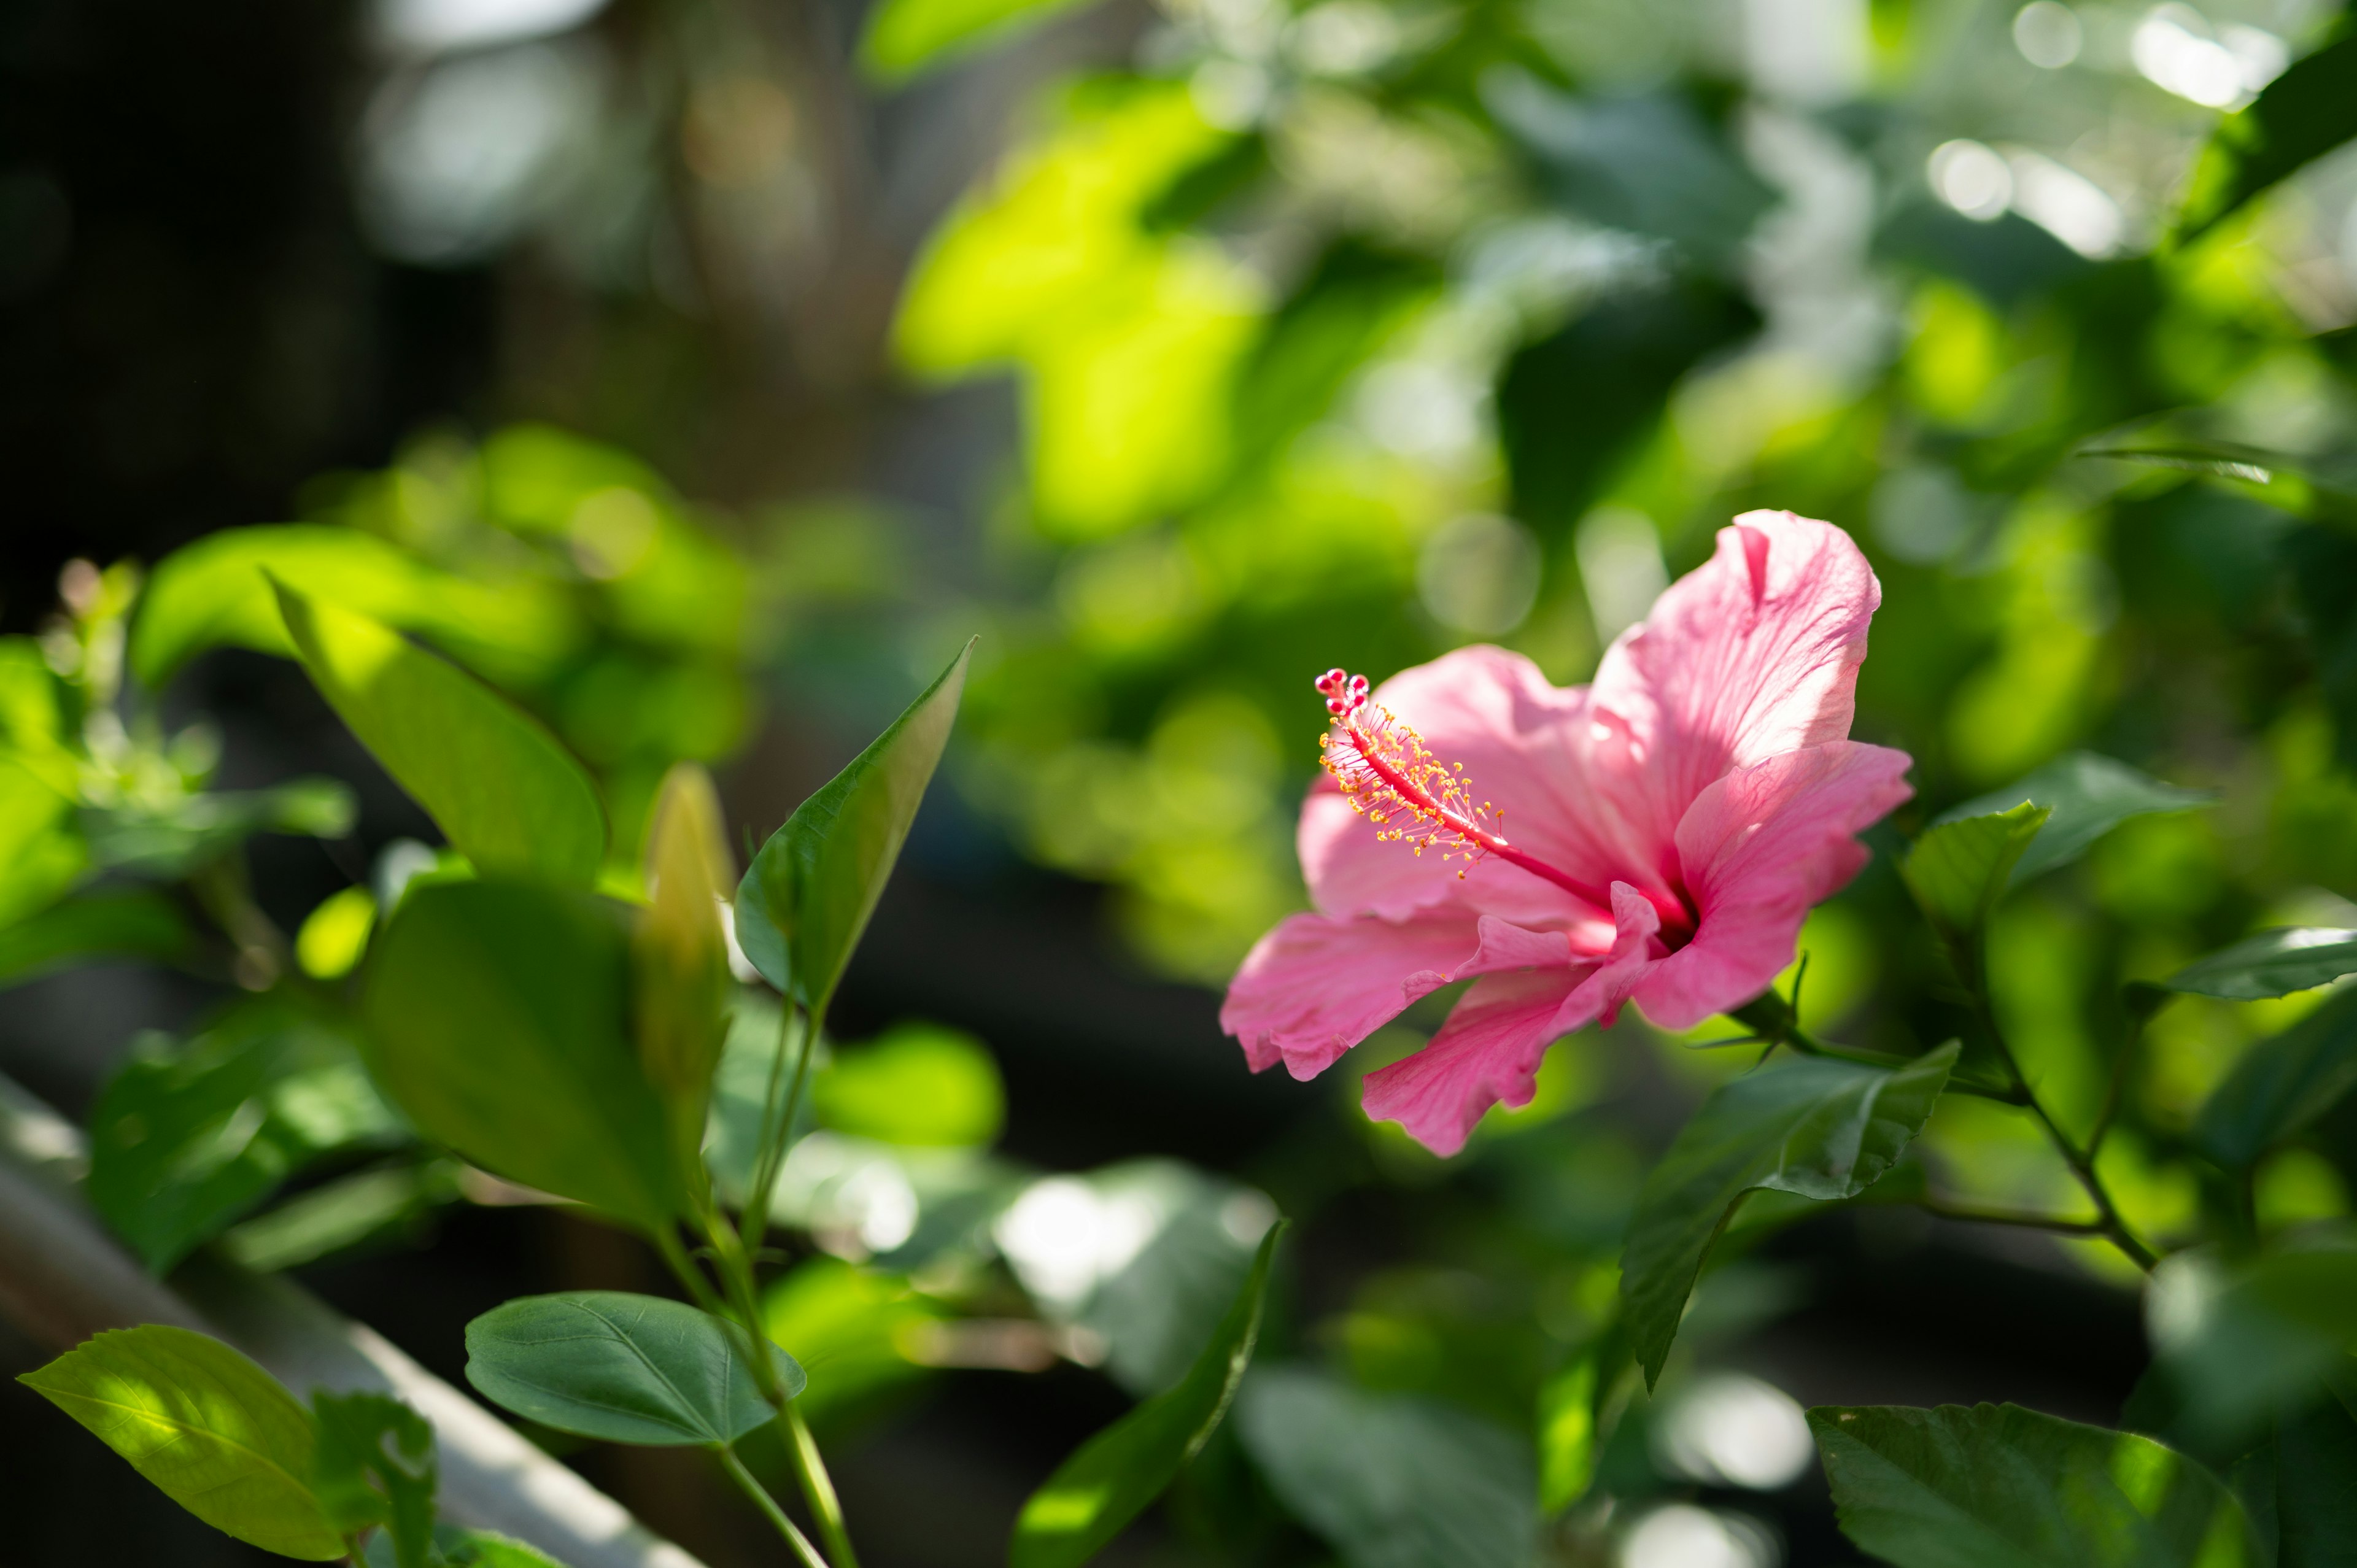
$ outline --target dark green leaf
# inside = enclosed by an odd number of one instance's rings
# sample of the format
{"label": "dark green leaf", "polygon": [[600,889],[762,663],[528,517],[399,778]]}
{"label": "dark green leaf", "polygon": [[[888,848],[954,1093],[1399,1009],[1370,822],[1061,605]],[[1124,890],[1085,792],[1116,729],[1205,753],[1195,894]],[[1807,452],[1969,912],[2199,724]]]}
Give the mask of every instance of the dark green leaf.
{"label": "dark green leaf", "polygon": [[2275,1435],[2275,1496],[2278,1546],[2276,1568],[2347,1568],[2357,1560],[2357,1417],[2339,1395],[2327,1389],[2304,1410],[2279,1422]]}
{"label": "dark green leaf", "polygon": [[2255,196],[2357,136],[2357,97],[2349,87],[2357,77],[2357,35],[2346,36],[2293,64],[2244,108],[2222,121],[2202,157],[2178,232],[2180,242],[2196,237]]}
{"label": "dark green leaf", "polygon": [[804,802],[763,845],[738,888],[735,908],[738,941],[748,958],[772,984],[808,1009],[823,1009],[883,890],[947,740],[957,709],[973,646],[970,642],[934,682],[849,766]]}
{"label": "dark green leaf", "polygon": [[2329,983],[2357,971],[2357,930],[2330,928],[2287,928],[2264,931],[2198,961],[2157,984],[2163,989],[2233,1000],[2254,1000],[2278,997]]}
{"label": "dark green leaf", "polygon": [[2007,811],[1938,822],[1918,839],[1900,865],[1901,875],[1917,902],[1942,937],[1952,944],[1974,940],[2018,864],[2048,819],[2048,809],[2025,802]]}
{"label": "dark green leaf", "polygon": [[[643,1445],[727,1444],[774,1417],[743,1357],[739,1334],[716,1317],[682,1303],[622,1292],[576,1292],[512,1300],[472,1321],[466,1331],[468,1380],[487,1397],[525,1418],[578,1435]],[[772,1348],[775,1365],[790,1398],[803,1388],[804,1375],[790,1356]]]}
{"label": "dark green leaf", "polygon": [[341,1557],[345,1550],[309,1487],[314,1442],[312,1418],[269,1374],[236,1350],[209,1337],[181,1328],[153,1325],[102,1333],[19,1380],[87,1427],[160,1489],[204,1521],[239,1540],[287,1557],[321,1562]]}
{"label": "dark green leaf", "polygon": [[544,726],[478,680],[380,624],[278,584],[276,592],[285,625],[306,670],[339,714],[401,786],[426,810],[452,843],[485,874],[505,873],[585,886],[594,878],[604,854],[607,830],[595,787],[578,764]]}
{"label": "dark green leaf", "polygon": [[399,1137],[399,1124],[368,1081],[345,1038],[325,1026],[276,1006],[241,1009],[183,1050],[153,1048],[135,1053],[106,1085],[91,1112],[91,1169],[85,1187],[92,1203],[152,1270],[161,1273],[259,1203],[286,1177],[321,1155],[353,1144]]}
{"label": "dark green leaf", "polygon": [[377,941],[367,972],[361,1011],[369,1027],[364,1047],[374,1076],[423,1132],[485,1168],[651,1229],[690,1211],[683,1161],[673,1148],[663,1112],[628,1034],[629,914],[622,907],[585,894],[512,884],[462,882],[413,887]]}
{"label": "dark green leaf", "polygon": [[2194,1461],[2146,1437],[2068,1422],[2012,1405],[1820,1408],[1809,1412],[1845,1533],[1863,1551],[1901,1568],[2257,1568],[2262,1560],[2242,1509],[2221,1481]]}
{"label": "dark green leaf", "polygon": [[2012,868],[2010,881],[2015,885],[2078,858],[2097,840],[2123,822],[2140,815],[2181,811],[2214,803],[2213,794],[2170,786],[2114,759],[2087,752],[2069,754],[2006,787],[1961,804],[1937,819],[1940,825],[2005,811],[2025,802],[2048,809],[2050,815]]}
{"label": "dark green leaf", "polygon": [[14,985],[79,961],[131,958],[172,964],[187,959],[194,944],[186,923],[172,900],[149,888],[93,891],[56,905],[11,926],[0,927],[0,986]]}
{"label": "dark green leaf", "polygon": [[2156,1274],[2147,1301],[2148,1327],[2157,1359],[2179,1404],[2165,1429],[2206,1454],[2232,1453],[2262,1434],[2269,1420],[2296,1414],[2314,1402],[2320,1380],[2335,1372],[2357,1347],[2357,1235],[2342,1228],[2279,1243],[2232,1267],[2200,1251],[2171,1256]]}
{"label": "dark green leaf", "polygon": [[1699,1270],[1713,1243],[1747,1192],[1767,1189],[1824,1201],[1854,1197],[1883,1175],[1918,1133],[1944,1088],[1959,1049],[1953,1042],[1900,1069],[1888,1070],[1818,1057],[1745,1076],[1717,1089],[1679,1134],[1641,1188],[1622,1260],[1621,1293],[1633,1345],[1650,1386],[1660,1375]]}
{"label": "dark green leaf", "polygon": [[433,1568],[433,1537],[437,1481],[434,1434],[423,1418],[398,1399],[368,1391],[339,1395],[320,1390],[311,1399],[317,1437],[312,1484],[321,1507],[339,1533],[350,1537],[379,1527],[387,1530],[397,1568]]}
{"label": "dark green leaf", "polygon": [[1008,1552],[1009,1568],[1078,1568],[1105,1545],[1160,1493],[1201,1448],[1223,1416],[1251,1359],[1262,1318],[1273,1257],[1284,1225],[1281,1220],[1265,1235],[1242,1290],[1179,1383],[1148,1400],[1081,1446],[1026,1503],[1017,1522]]}
{"label": "dark green leaf", "polygon": [[2334,995],[2290,1028],[2251,1047],[2201,1108],[2195,1123],[2195,1142],[2212,1158],[2233,1170],[2253,1165],[2269,1148],[2316,1121],[2357,1087],[2357,989]]}
{"label": "dark green leaf", "polygon": [[1521,1439],[1474,1417],[1419,1400],[1368,1394],[1307,1369],[1285,1367],[1254,1373],[1239,1396],[1238,1430],[1253,1459],[1286,1508],[1336,1548],[1348,1568],[1528,1568],[1536,1549],[1535,1487],[1529,1453]]}

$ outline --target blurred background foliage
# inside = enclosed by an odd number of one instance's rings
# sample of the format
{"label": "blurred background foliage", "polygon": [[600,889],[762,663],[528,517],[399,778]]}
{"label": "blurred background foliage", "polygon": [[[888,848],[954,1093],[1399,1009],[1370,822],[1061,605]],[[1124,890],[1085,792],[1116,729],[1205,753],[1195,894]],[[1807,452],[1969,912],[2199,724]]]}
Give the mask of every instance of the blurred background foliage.
{"label": "blurred background foliage", "polygon": [[[1651,1403],[1595,1387],[1621,1225],[1645,1165],[1705,1088],[1746,1064],[1628,1025],[1557,1047],[1534,1101],[1446,1166],[1356,1112],[1356,1078],[1429,1032],[1438,997],[1311,1088],[1247,1079],[1207,992],[1301,895],[1290,837],[1329,664],[1383,675],[1469,640],[1500,641],[1573,682],[1738,510],[1783,507],[1848,527],[1884,583],[1856,734],[1913,753],[1918,800],[1875,836],[1877,864],[1808,924],[1803,1016],[1854,1043],[1912,1054],[1958,1026],[1888,853],[1942,810],[2083,748],[2214,795],[2213,806],[2135,820],[2004,906],[1990,939],[2003,1021],[2066,1123],[2093,1122],[2122,1019],[2118,992],[2266,924],[2357,922],[2357,125],[2344,15],[2319,0],[2009,5],[1970,0],[411,0],[248,6],[234,27],[145,0],[30,0],[0,21],[0,409],[15,518],[0,584],[0,1068],[91,1121],[129,1239],[159,1268],[210,1235],[246,1262],[291,1267],[446,1368],[466,1311],[518,1288],[647,1282],[619,1246],[411,1144],[318,1016],[277,1017],[296,972],[332,992],[403,886],[436,865],[425,825],[294,676],[255,565],[404,628],[522,700],[599,776],[625,887],[655,782],[681,757],[721,766],[736,829],[764,833],[979,630],[959,737],[845,999],[780,1210],[812,1240],[766,1306],[812,1374],[813,1420],[866,1441],[841,1474],[879,1563],[988,1562],[1020,1495],[1083,1430],[1174,1376],[1243,1272],[1271,1202],[1306,1224],[1272,1361],[1133,1562],[1394,1563],[1331,1498],[1418,1455],[1383,1516],[1489,1563],[1497,1519],[1540,1508],[1555,1557],[1654,1567],[1844,1561],[1792,1401],[2011,1398],[2109,1423],[2144,1363],[2124,1262],[2102,1247],[1941,1225],[1877,1196],[1812,1222],[1753,1204]],[[2187,1127],[2244,1048],[2319,1003],[2178,1000],[2152,1022],[2146,1086],[2104,1146],[2105,1176],[2146,1235],[2186,1234],[2210,1195]],[[1952,1096],[1919,1146],[1946,1190],[1996,1204],[2065,1201],[2068,1173],[2017,1115]],[[169,1091],[244,1141],[169,1213],[103,1140]],[[717,1565],[758,1552],[713,1485],[660,1459],[580,1461]],[[2346,1215],[2355,1143],[2332,1119],[2260,1169],[2253,1214],[2266,1233]],[[714,1131],[720,1163],[760,1068],[732,1046]]]}

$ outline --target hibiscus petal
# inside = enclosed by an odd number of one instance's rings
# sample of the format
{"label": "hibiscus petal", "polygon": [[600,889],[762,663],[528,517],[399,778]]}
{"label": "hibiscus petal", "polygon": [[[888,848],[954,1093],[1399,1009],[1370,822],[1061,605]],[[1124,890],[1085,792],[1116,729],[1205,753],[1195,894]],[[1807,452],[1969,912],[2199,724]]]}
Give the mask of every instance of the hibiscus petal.
{"label": "hibiscus petal", "polygon": [[1857,669],[1867,654],[1868,624],[1880,598],[1879,585],[1862,553],[1843,530],[1781,511],[1751,511],[1720,532],[1714,558],[1665,590],[1644,622],[1624,634],[1605,655],[1593,687],[1594,705],[1627,725],[1651,814],[1641,829],[1647,841],[1664,844],[1686,809],[1715,779],[1777,755],[1846,738],[1852,722]]}
{"label": "hibiscus petal", "polygon": [[1903,777],[1912,761],[1904,752],[1843,740],[1775,757],[1713,782],[1694,802],[1678,826],[1676,839],[1688,887],[1701,913],[1694,940],[1649,971],[1635,986],[1633,997],[1649,1020],[1664,1028],[1684,1029],[1758,996],[1793,959],[1798,931],[1810,908],[1846,883],[1867,863],[1870,852],[1854,837],[1912,795]]}
{"label": "hibiscus petal", "polygon": [[1577,971],[1567,967],[1516,971],[1480,979],[1464,993],[1441,1031],[1421,1050],[1365,1078],[1362,1104],[1371,1119],[1396,1121],[1421,1144],[1443,1156],[1456,1154],[1491,1104],[1527,1105],[1534,1091],[1535,1074],[1547,1047],[1563,1033],[1555,1021],[1577,980]]}
{"label": "hibiscus petal", "polygon": [[1660,939],[1661,911],[1637,889],[1624,882],[1616,882],[1611,889],[1616,922],[1614,945],[1595,971],[1575,987],[1560,1007],[1554,1024],[1558,1036],[1599,1020],[1608,1027],[1617,1021],[1619,1011],[1644,977],[1666,956],[1668,950]]}
{"label": "hibiscus petal", "polygon": [[1532,931],[1458,908],[1428,912],[1412,920],[1340,919],[1308,913],[1288,918],[1254,947],[1232,983],[1221,1014],[1222,1027],[1242,1043],[1254,1071],[1282,1062],[1296,1079],[1309,1079],[1415,1001],[1458,978],[1532,965],[1566,963],[1570,952],[1562,933]]}

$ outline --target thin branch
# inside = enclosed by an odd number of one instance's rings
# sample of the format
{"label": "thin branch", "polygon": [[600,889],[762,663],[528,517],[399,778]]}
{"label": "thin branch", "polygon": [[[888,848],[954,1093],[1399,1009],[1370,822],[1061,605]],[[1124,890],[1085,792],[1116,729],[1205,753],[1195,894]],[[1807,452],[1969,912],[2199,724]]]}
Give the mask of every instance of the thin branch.
{"label": "thin branch", "polygon": [[829,1568],[826,1561],[784,1512],[778,1503],[743,1465],[730,1447],[723,1444],[716,1450],[728,1474],[756,1504],[785,1540],[806,1568]]}

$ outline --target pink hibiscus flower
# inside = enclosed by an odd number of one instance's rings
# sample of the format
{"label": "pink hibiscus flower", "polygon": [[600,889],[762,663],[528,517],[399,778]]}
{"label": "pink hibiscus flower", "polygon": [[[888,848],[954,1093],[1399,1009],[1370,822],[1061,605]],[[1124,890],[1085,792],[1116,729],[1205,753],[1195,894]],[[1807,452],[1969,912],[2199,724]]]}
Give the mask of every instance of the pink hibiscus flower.
{"label": "pink hibiscus flower", "polygon": [[1840,529],[1784,512],[1752,511],[1719,533],[1714,558],[1665,591],[1646,620],[1615,640],[1590,686],[1555,689],[1526,658],[1492,647],[1463,648],[1369,690],[1366,679],[1331,671],[1318,682],[1331,716],[1322,776],[1304,804],[1297,845],[1316,910],[1288,918],[1254,947],[1231,986],[1221,1017],[1256,1071],[1282,1062],[1297,1079],[1312,1078],[1417,998],[1458,979],[1477,977],[1427,1047],[1365,1079],[1364,1108],[1441,1155],[1457,1153],[1491,1104],[1526,1105],[1548,1044],[1633,1002],[1655,1026],[1680,1030],[1756,998],[1792,961],[1807,910],[1850,880],[1869,856],[1854,836],[1909,797],[1906,753],[1849,740],[1856,678],[1881,590],[1862,553]]}

